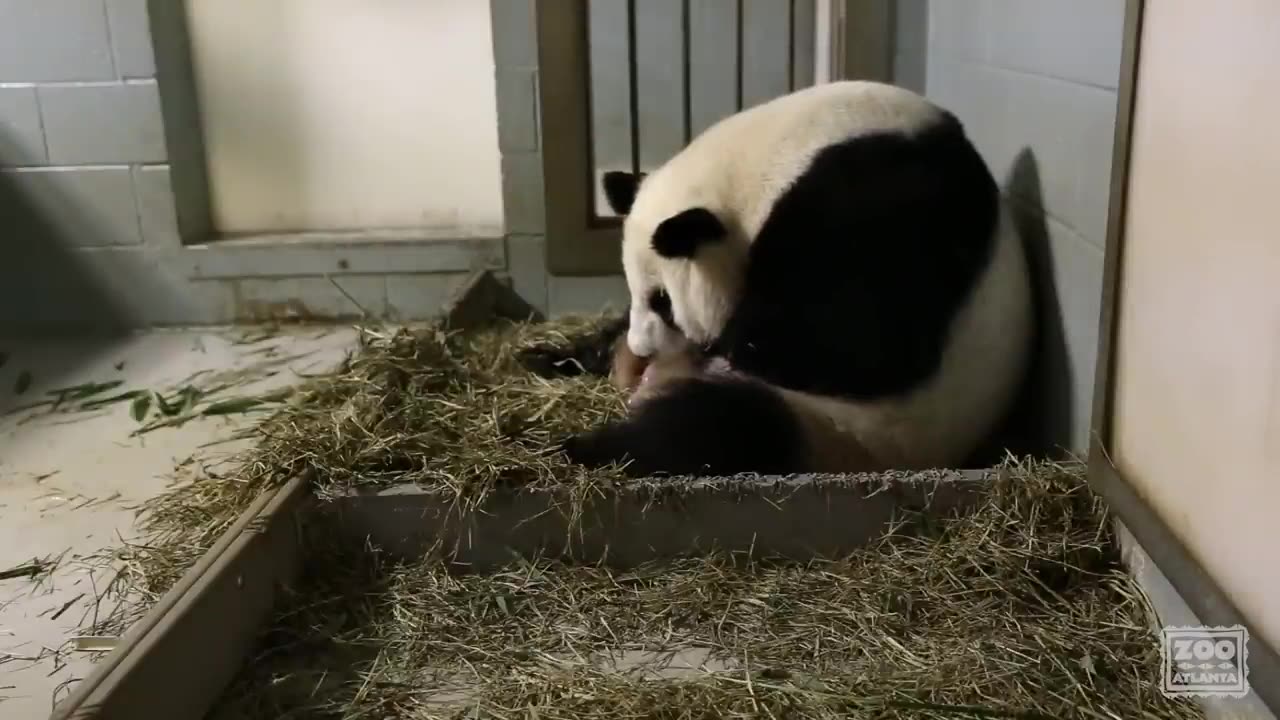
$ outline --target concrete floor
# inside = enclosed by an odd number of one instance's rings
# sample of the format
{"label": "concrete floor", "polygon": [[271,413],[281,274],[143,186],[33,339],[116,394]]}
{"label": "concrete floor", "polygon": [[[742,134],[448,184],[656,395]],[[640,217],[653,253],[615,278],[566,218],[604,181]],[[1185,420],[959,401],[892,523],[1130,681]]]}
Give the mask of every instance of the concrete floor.
{"label": "concrete floor", "polygon": [[[124,384],[103,396],[133,389],[170,389],[201,371],[244,370],[248,382],[223,392],[227,396],[257,393],[299,381],[296,373],[311,373],[335,366],[355,344],[356,331],[351,327],[320,328],[294,328],[266,338],[251,329],[154,332],[108,342],[0,342],[0,500],[0,573],[39,559],[57,561],[52,571],[37,577],[0,578],[0,716],[9,720],[47,719],[55,698],[64,698],[74,680],[85,677],[92,667],[87,654],[69,649],[78,628],[92,619],[96,600],[111,574],[80,559],[114,547],[134,535],[134,508],[166,488],[177,465],[193,458],[208,464],[242,448],[244,441],[225,442],[236,429],[260,416],[228,416],[194,420],[184,425],[130,437],[139,424],[132,419],[128,401],[91,412],[50,412],[48,407],[14,412],[14,408],[48,398],[48,390],[121,379]],[[15,392],[21,375],[29,373],[31,385],[20,395]]]}

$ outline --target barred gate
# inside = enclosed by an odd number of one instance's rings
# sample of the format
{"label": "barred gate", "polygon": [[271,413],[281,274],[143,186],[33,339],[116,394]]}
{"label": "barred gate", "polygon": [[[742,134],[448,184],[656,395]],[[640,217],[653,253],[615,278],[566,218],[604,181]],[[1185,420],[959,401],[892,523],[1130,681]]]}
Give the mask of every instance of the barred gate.
{"label": "barred gate", "polygon": [[617,220],[603,199],[599,179],[608,170],[652,170],[682,148],[695,135],[725,116],[815,82],[818,0],[538,0],[540,94],[547,218],[547,259],[549,271],[558,275],[595,275],[619,272]]}

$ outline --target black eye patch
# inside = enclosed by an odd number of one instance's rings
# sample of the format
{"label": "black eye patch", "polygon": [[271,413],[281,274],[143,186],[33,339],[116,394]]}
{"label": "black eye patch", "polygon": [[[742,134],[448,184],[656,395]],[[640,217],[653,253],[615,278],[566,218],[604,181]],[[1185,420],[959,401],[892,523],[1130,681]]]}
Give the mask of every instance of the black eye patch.
{"label": "black eye patch", "polygon": [[667,326],[676,330],[672,309],[670,296],[663,289],[659,288],[651,291],[648,297],[648,305],[651,310],[660,317]]}

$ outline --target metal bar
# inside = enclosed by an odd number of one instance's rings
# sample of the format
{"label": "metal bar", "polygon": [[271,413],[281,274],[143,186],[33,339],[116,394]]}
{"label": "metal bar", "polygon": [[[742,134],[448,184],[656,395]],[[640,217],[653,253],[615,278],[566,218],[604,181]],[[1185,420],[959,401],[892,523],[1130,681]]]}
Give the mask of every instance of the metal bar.
{"label": "metal bar", "polygon": [[788,92],[796,91],[796,44],[795,40],[796,24],[796,0],[788,0],[787,41],[787,76]]}
{"label": "metal bar", "polygon": [[631,146],[631,172],[637,175],[640,171],[640,142],[638,80],[638,72],[636,18],[636,0],[627,1],[628,63]]}
{"label": "metal bar", "polygon": [[735,36],[736,40],[736,86],[735,90],[736,96],[736,103],[735,110],[739,111],[743,109],[744,97],[744,24],[743,20],[744,12],[744,0],[736,0]]}
{"label": "metal bar", "polygon": [[683,138],[686,145],[691,141],[693,124],[692,119],[691,80],[691,13],[690,0],[682,0],[682,54],[683,84],[683,105],[682,109],[683,129]]}

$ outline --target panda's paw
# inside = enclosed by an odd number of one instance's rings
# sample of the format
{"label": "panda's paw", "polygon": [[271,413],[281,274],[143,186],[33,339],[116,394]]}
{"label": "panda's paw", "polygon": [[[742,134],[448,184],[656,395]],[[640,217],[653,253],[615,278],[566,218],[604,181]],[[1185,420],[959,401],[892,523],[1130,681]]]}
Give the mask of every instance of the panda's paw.
{"label": "panda's paw", "polygon": [[560,442],[559,447],[570,463],[591,469],[597,469],[613,466],[621,467],[624,475],[630,476],[651,474],[654,470],[644,460],[649,459],[635,441],[634,428],[625,423],[600,426],[590,431],[572,436]]}
{"label": "panda's paw", "polygon": [[559,448],[571,463],[591,468],[603,467],[610,464],[609,453],[598,432],[589,432],[568,437],[559,443]]}

